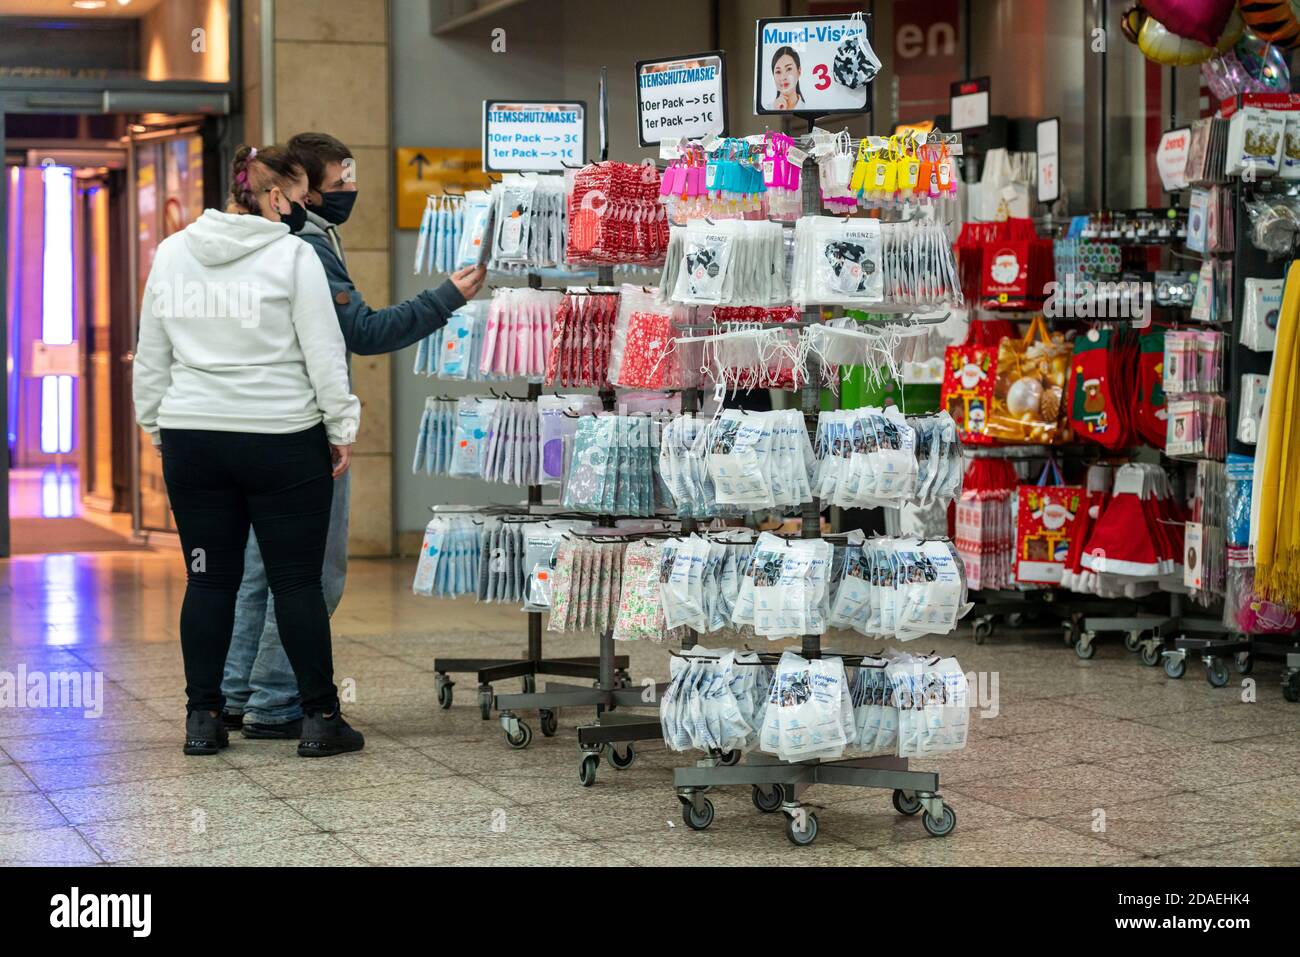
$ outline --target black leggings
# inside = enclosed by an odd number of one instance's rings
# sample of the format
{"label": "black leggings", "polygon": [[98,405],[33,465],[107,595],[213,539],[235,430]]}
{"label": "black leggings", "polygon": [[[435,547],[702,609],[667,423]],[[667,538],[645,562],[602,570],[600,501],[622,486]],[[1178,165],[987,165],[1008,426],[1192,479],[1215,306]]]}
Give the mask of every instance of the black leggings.
{"label": "black leggings", "polygon": [[225,705],[221,689],[223,667],[231,641],[237,594],[244,572],[243,558],[251,524],[257,535],[285,650],[297,679],[305,713],[332,712],[337,705],[337,690],[334,684],[329,617],[320,584],[332,497],[331,457],[324,427],[320,425],[298,433],[270,434],[162,429],[163,471],[187,565],[187,586],[180,623],[189,710],[219,710]]}

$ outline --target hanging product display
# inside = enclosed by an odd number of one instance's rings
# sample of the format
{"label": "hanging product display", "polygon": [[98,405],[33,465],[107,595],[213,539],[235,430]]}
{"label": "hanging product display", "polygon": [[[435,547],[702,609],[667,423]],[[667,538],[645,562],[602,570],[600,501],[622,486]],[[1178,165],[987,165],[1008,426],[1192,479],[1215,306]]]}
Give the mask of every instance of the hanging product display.
{"label": "hanging product display", "polygon": [[601,632],[611,627],[617,615],[621,586],[625,542],[618,540],[600,541],[600,530],[590,530],[580,533],[574,532],[561,540],[555,552],[554,565],[550,572],[550,614],[548,630],[554,632],[593,631]]}
{"label": "hanging product display", "polygon": [[483,373],[481,366],[490,303],[485,300],[476,300],[466,304],[449,317],[447,324],[418,343],[413,370],[416,374],[466,381],[502,380],[508,376]]}
{"label": "hanging product display", "polygon": [[[710,425],[706,439],[708,474],[712,481],[715,501],[718,505],[756,510],[793,508],[812,500],[811,476],[815,461],[813,449],[800,410],[775,410],[768,412],[752,412],[736,409],[724,409]],[[692,490],[691,499],[698,499],[704,490]]]}
{"label": "hanging product display", "polygon": [[503,182],[494,184],[491,193],[493,208],[490,224],[492,229],[489,268],[495,271],[520,272],[530,269],[564,266],[567,243],[567,193],[564,177],[529,174],[507,174]]}
{"label": "hanging product display", "polygon": [[818,462],[813,490],[820,501],[848,508],[899,507],[906,502],[927,506],[937,501],[952,501],[959,492],[961,480],[961,458],[955,423],[945,412],[933,417],[907,419],[894,407],[883,410],[868,408],[821,412],[815,446]]}
{"label": "hanging product display", "polygon": [[486,481],[517,485],[535,484],[539,469],[540,432],[537,403],[507,397],[502,401],[497,402],[489,422],[487,439],[482,448],[480,460],[480,475]]}
{"label": "hanging product display", "polygon": [[582,415],[574,437],[571,462],[563,488],[563,506],[570,509],[604,515],[653,516],[663,497],[656,474],[655,463],[658,455],[660,423],[647,414],[614,415]]}
{"label": "hanging product display", "polygon": [[1276,332],[1282,301],[1284,280],[1247,278],[1245,282],[1245,288],[1239,339],[1240,343],[1255,352],[1272,352],[1276,342]]}
{"label": "hanging product display", "polygon": [[555,312],[545,365],[545,384],[549,386],[558,383],[565,387],[605,387],[608,382],[610,352],[619,305],[618,292],[596,292],[588,290],[570,290],[564,297]]}
{"label": "hanging product display", "polygon": [[1072,348],[1061,333],[1049,333],[1042,316],[1034,316],[1023,339],[1003,338],[997,351],[996,371],[984,434],[989,438],[1004,442],[1042,444],[1067,442],[1071,437],[1067,408],[1063,399]]}
{"label": "hanging product display", "polygon": [[755,634],[772,640],[810,634],[821,634],[826,631],[830,596],[829,581],[834,549],[830,542],[823,539],[786,540],[765,531],[757,538],[742,577],[732,616],[734,625],[751,625]]}
{"label": "hanging product display", "polygon": [[1014,547],[1012,501],[1019,479],[1012,464],[1002,459],[976,458],[970,462],[963,480],[962,492],[955,509],[955,544],[969,587],[973,589],[1004,589],[1010,587],[1013,580]]}
{"label": "hanging product display", "polygon": [[545,374],[554,336],[555,317],[564,297],[557,291],[499,287],[494,290],[484,329],[479,366],[480,373],[509,377],[539,377]]}
{"label": "hanging product display", "polygon": [[455,456],[455,437],[457,418],[457,402],[450,400],[429,397],[425,401],[424,409],[419,426],[411,473],[448,474]]}
{"label": "hanging product display", "polygon": [[480,530],[471,517],[459,515],[440,515],[431,520],[426,527],[421,547],[413,588],[416,595],[451,597],[478,593],[480,550]]}
{"label": "hanging product display", "polygon": [[741,531],[739,540],[716,536],[691,535],[684,538],[670,538],[661,543],[659,553],[659,604],[662,609],[664,626],[669,629],[688,628],[697,633],[717,632],[732,627],[734,611],[741,585],[741,576],[751,556],[752,542],[747,531]]}
{"label": "hanging product display", "polygon": [[1183,553],[1183,529],[1186,518],[1185,512],[1173,493],[1166,473],[1156,464],[1128,463],[1116,469],[1109,499],[1102,504],[1095,524],[1088,530],[1079,561],[1081,567],[1100,575],[1111,575],[1147,579],[1157,579],[1176,574],[1181,580]]}
{"label": "hanging product display", "polygon": [[781,305],[790,302],[785,276],[785,240],[781,224],[763,220],[692,220],[684,227],[672,227],[660,288],[662,294],[673,302],[697,305]]}
{"label": "hanging product display", "polygon": [[852,629],[870,637],[889,637],[900,641],[950,633],[969,608],[960,562],[954,545],[946,540],[926,541],[910,538],[873,538],[847,548],[843,570],[835,585],[829,613],[829,626]]}
{"label": "hanging product display", "polygon": [[1057,585],[1061,582],[1076,531],[1076,524],[1084,502],[1084,488],[1066,484],[1054,460],[1049,459],[1037,483],[1033,485],[1019,485],[1016,491],[1016,543],[1014,575],[1020,584]]}
{"label": "hanging product display", "polygon": [[700,384],[698,367],[683,366],[682,357],[675,347],[679,324],[687,324],[689,317],[686,307],[668,305],[659,301],[656,288],[626,285],[620,288],[617,313],[609,351],[608,380],[610,384],[627,387],[649,389],[676,389]]}
{"label": "hanging product display", "polygon": [[[1094,328],[1074,339],[1069,360],[1069,376],[1066,390],[1068,422],[1074,437],[1099,444],[1112,452],[1125,449],[1137,443],[1140,419],[1157,398],[1142,391],[1137,377],[1138,343],[1131,337],[1109,328]],[[1164,392],[1161,388],[1158,399],[1160,412],[1164,410]],[[1162,420],[1147,423],[1150,431]],[[1159,446],[1164,444],[1163,427],[1161,427]],[[1138,398],[1136,404],[1130,399],[1136,394]],[[1149,360],[1154,360],[1154,354],[1148,354]]]}
{"label": "hanging product display", "polygon": [[670,657],[670,681],[660,700],[660,717],[665,745],[674,750],[729,751],[747,751],[756,747],[768,701],[772,672],[755,653],[740,653],[730,649],[710,650],[697,645],[684,655]]}
{"label": "hanging product display", "polygon": [[668,241],[668,216],[660,203],[661,175],[654,165],[603,162],[585,166],[574,174],[568,200],[568,230],[566,260],[571,265],[608,265],[631,263],[645,266],[662,264]]}
{"label": "hanging product display", "polygon": [[447,473],[453,477],[480,478],[492,421],[499,403],[497,399],[489,399],[478,396],[465,396],[456,400],[456,419],[451,463]]}
{"label": "hanging product display", "polygon": [[429,195],[419,228],[413,273],[439,273],[448,274],[457,270],[465,218],[465,198],[461,196],[441,195]]}
{"label": "hanging product display", "polygon": [[601,398],[596,395],[572,394],[544,394],[537,399],[540,449],[538,474],[535,481],[541,485],[561,485],[567,473],[580,417],[593,415],[602,410]]}
{"label": "hanging product display", "polygon": [[618,608],[612,634],[614,641],[647,640],[658,643],[664,642],[675,634],[666,627],[661,591],[660,541],[647,538],[629,544],[625,550]]}

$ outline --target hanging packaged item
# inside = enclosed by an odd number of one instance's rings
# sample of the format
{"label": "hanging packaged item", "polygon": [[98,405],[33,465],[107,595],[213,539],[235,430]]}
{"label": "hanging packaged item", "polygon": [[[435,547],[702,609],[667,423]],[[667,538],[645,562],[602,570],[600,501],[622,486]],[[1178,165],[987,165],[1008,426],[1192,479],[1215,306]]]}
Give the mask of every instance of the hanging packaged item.
{"label": "hanging packaged item", "polygon": [[725,408],[710,426],[706,445],[708,472],[713,484],[716,505],[743,507],[748,510],[796,507],[812,500],[811,473],[814,463],[814,454],[801,413],[796,409],[755,412]]}
{"label": "hanging packaged item", "polygon": [[852,90],[862,89],[874,79],[880,70],[882,62],[872,49],[868,39],[863,13],[855,12],[850,18],[850,26],[846,30],[846,34],[837,47],[832,64],[832,76],[837,83]]}
{"label": "hanging packaged item", "polygon": [[985,345],[970,344],[948,347],[945,351],[945,373],[941,391],[941,403],[955,422],[963,443],[988,444],[994,440],[987,433],[995,384],[998,380],[998,348]]}
{"label": "hanging packaged item", "polygon": [[1170,399],[1167,406],[1168,424],[1165,451],[1171,457],[1221,459],[1226,452],[1227,425],[1226,402],[1225,396],[1198,394]]}
{"label": "hanging packaged item", "polygon": [[576,287],[567,292],[555,313],[545,366],[545,385],[550,386],[557,383],[565,387],[603,388],[607,385],[614,326],[619,307],[618,293],[595,292]]}
{"label": "hanging packaged item", "polygon": [[602,415],[580,417],[574,440],[570,467],[564,484],[562,500],[565,508],[605,515],[652,516],[662,499],[654,465],[658,457],[659,422],[646,414],[620,415]]}
{"label": "hanging packaged item", "polygon": [[698,369],[683,368],[682,357],[675,346],[679,322],[685,323],[689,317],[686,308],[670,306],[657,300],[657,290],[638,286],[623,285],[620,290],[617,315],[610,347],[608,377],[611,384],[632,388],[655,389],[677,389],[699,384]]}
{"label": "hanging packaged item", "polygon": [[447,195],[428,195],[419,228],[413,273],[450,273],[457,270],[464,223],[466,202],[464,197]]}
{"label": "hanging packaged item", "polygon": [[567,240],[567,196],[564,178],[560,176],[521,175],[509,174],[502,182],[494,185],[491,194],[493,205],[491,220],[492,231],[490,268],[496,271],[521,272],[564,265]]}
{"label": "hanging packaged item", "polygon": [[665,744],[674,751],[697,749],[711,754],[720,751],[749,751],[756,745],[762,728],[772,681],[771,669],[761,663],[755,653],[741,653],[728,649],[710,650],[697,645],[683,656],[674,655],[670,660],[670,682],[660,701],[660,718]]}
{"label": "hanging packaged item", "polygon": [[493,419],[499,403],[497,399],[487,399],[477,396],[466,396],[455,400],[456,418],[451,462],[447,473],[454,477],[479,478]]}
{"label": "hanging packaged item", "polygon": [[577,431],[579,418],[585,415],[593,415],[601,410],[602,404],[599,396],[580,394],[544,394],[537,399],[538,428],[540,448],[536,483],[543,485],[560,485],[567,471],[568,457],[572,450],[572,440]]}
{"label": "hanging packaged item", "polygon": [[673,227],[660,286],[661,292],[675,302],[698,305],[739,305],[770,306],[788,302],[789,295],[785,277],[785,243],[781,224],[767,221],[721,220],[713,222],[696,220],[683,227]]}
{"label": "hanging packaged item", "polygon": [[950,633],[969,609],[962,566],[953,544],[944,540],[924,541],[913,538],[873,538],[847,546],[843,571],[836,581],[830,607],[829,624],[833,627],[850,628],[870,637],[885,637],[902,641]]}
{"label": "hanging packaged item", "polygon": [[416,595],[451,597],[468,594],[478,594],[480,539],[478,528],[469,516],[436,516],[427,525],[422,543],[413,586]]}
{"label": "hanging packaged item", "polygon": [[1245,280],[1243,308],[1239,342],[1255,352],[1273,352],[1276,341],[1276,331],[1281,308],[1283,287],[1283,279],[1261,279],[1252,277]]}
{"label": "hanging packaged item", "polygon": [[[1134,367],[1138,356],[1135,344],[1114,329],[1094,328],[1075,338],[1069,364],[1068,397],[1068,421],[1076,436],[1099,444],[1112,451],[1126,448],[1136,443],[1136,423],[1133,414],[1133,404],[1129,399],[1139,386]],[[1144,401],[1140,393],[1137,406],[1140,410]]]}
{"label": "hanging packaged item", "polygon": [[1013,577],[1014,539],[1012,529],[1012,496],[1020,480],[1010,462],[999,459],[976,458],[969,463],[963,482],[962,492],[955,509],[955,547],[969,587],[976,589],[1003,589],[1011,587]]}
{"label": "hanging packaged item", "polygon": [[1265,402],[1267,396],[1268,376],[1264,374],[1248,373],[1241,376],[1239,408],[1236,429],[1237,440],[1244,444],[1254,445],[1258,440]]}
{"label": "hanging packaged item", "polygon": [[969,731],[969,691],[967,679],[955,658],[898,656],[886,666],[885,674],[892,687],[892,699],[898,707],[897,756],[903,758],[940,754],[965,749]]}
{"label": "hanging packaged item", "polygon": [[[1139,336],[1138,377],[1138,394],[1136,424],[1137,433],[1141,441],[1155,448],[1163,449],[1166,437],[1167,401],[1163,386],[1163,374],[1165,343],[1165,328],[1154,327]],[[1083,434],[1075,421],[1076,434]],[[1069,393],[1076,394],[1072,386]]]}
{"label": "hanging packaged item", "polygon": [[822,634],[826,629],[829,610],[829,579],[834,549],[830,543],[822,539],[788,540],[764,531],[755,543],[742,577],[732,616],[733,625],[752,625],[756,635],[773,639],[806,634]]}
{"label": "hanging packaged item", "polygon": [[418,432],[411,473],[447,474],[451,469],[455,456],[455,436],[457,404],[452,401],[430,397],[425,400],[425,405]]}
{"label": "hanging packaged item", "polygon": [[795,227],[795,263],[792,271],[791,298],[799,306],[811,303],[862,305],[883,302],[884,292],[880,222],[873,219],[849,221],[828,217],[802,217]]}
{"label": "hanging packaged item", "polygon": [[[1032,221],[1024,217],[997,222],[964,222],[954,248],[957,254],[961,287],[964,299],[971,302],[980,302],[987,274],[991,279],[991,262],[986,265],[986,257],[995,248],[1001,248],[1004,243],[1027,243],[1036,240],[1036,230]],[[1011,269],[1004,268],[999,270],[999,277],[1010,278]],[[1016,272],[1018,276],[1020,265],[1017,259]]]}
{"label": "hanging packaged item", "polygon": [[668,216],[660,203],[661,177],[656,167],[649,164],[603,162],[585,166],[574,174],[568,201],[569,225],[566,258],[570,265],[661,264],[668,242]]}
{"label": "hanging packaged item", "polygon": [[1023,339],[1004,339],[998,349],[995,379],[985,432],[988,437],[1006,442],[1023,443],[1057,443],[1069,441],[1070,435],[1063,399],[1071,347],[1060,333],[1049,334],[1042,316],[1034,316]]}
{"label": "hanging packaged item", "polygon": [[494,232],[495,203],[490,192],[475,190],[466,193],[462,216],[462,225],[454,263],[455,269],[486,265],[492,257],[492,240]]}
{"label": "hanging packaged item", "polygon": [[1246,106],[1236,111],[1229,120],[1224,173],[1229,176],[1241,175],[1248,169],[1251,176],[1266,176],[1275,174],[1280,170],[1287,118],[1284,112]]}
{"label": "hanging packaged item", "polygon": [[550,614],[547,629],[554,632],[587,631],[601,633],[613,627],[622,590],[622,574],[625,543],[620,539],[600,540],[605,533],[598,529],[589,529],[581,532],[570,532],[571,537],[563,538],[555,550],[554,565],[550,572]]}
{"label": "hanging packaged item", "polygon": [[1172,492],[1167,475],[1158,465],[1129,463],[1116,470],[1112,489],[1088,535],[1080,557],[1080,565],[1098,575],[1111,575],[1155,580],[1175,574],[1181,579],[1183,552],[1183,528],[1187,515]]}
{"label": "hanging packaged item", "polygon": [[483,343],[478,366],[481,373],[509,377],[539,377],[545,374],[553,340],[553,332],[556,314],[563,300],[563,294],[554,291],[519,288],[499,287],[494,291],[483,333]]}
{"label": "hanging packaged item", "polygon": [[764,752],[778,756],[782,761],[836,760],[857,740],[856,719],[842,658],[805,659],[791,651],[785,651],[778,663],[769,693],[759,745]]}
{"label": "hanging packaged item", "polygon": [[[1015,579],[1022,584],[1059,585],[1071,547],[1077,519],[1083,505],[1083,488],[1065,484],[1054,461],[1049,460],[1037,485],[1020,485],[1017,490],[1016,523],[1016,556]],[[1054,482],[1046,485],[1049,473]]]}
{"label": "hanging packaged item", "polygon": [[1300,626],[1300,620],[1295,611],[1283,603],[1267,598],[1257,589],[1255,581],[1255,569],[1249,566],[1235,566],[1227,569],[1224,608],[1224,624],[1232,632],[1247,635],[1274,635],[1294,633]]}

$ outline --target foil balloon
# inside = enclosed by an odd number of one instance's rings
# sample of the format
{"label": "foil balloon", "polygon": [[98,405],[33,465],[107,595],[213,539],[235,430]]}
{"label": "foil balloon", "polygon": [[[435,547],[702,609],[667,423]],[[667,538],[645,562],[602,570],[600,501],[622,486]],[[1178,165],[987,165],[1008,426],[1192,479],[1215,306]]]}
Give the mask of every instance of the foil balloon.
{"label": "foil balloon", "polygon": [[[1164,0],[1159,4],[1154,0],[1146,0],[1146,5],[1135,5],[1125,12],[1120,24],[1127,39],[1136,43],[1143,54],[1154,62],[1170,66],[1194,65],[1203,63],[1215,56],[1229,51],[1242,35],[1245,26],[1240,13],[1234,5],[1224,15],[1224,25],[1215,43],[1211,45],[1189,36],[1182,35],[1157,18],[1149,8],[1170,8],[1174,14],[1167,14],[1170,23],[1186,23],[1176,16],[1179,8],[1193,4],[1196,0],[1184,0],[1180,3]],[[1197,20],[1198,33],[1203,34],[1204,23]],[[1193,32],[1190,26],[1179,26],[1179,30]],[[1211,4],[1216,8],[1223,8],[1223,3],[1216,1]]]}
{"label": "foil balloon", "polygon": [[1300,17],[1297,12],[1300,7],[1300,0],[1241,0],[1240,9],[1245,23],[1262,39],[1288,50],[1300,45]]}
{"label": "foil balloon", "polygon": [[1233,49],[1202,64],[1201,71],[1207,86],[1215,98],[1222,100],[1232,97],[1239,93],[1270,92],[1286,92],[1290,90],[1290,77],[1285,55],[1279,47],[1247,31]]}

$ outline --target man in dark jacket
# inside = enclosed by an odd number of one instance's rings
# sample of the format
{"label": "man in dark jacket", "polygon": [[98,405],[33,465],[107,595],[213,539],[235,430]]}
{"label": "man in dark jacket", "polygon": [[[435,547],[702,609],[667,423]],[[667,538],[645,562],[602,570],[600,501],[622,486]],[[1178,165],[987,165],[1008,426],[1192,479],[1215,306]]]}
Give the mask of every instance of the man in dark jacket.
{"label": "man in dark jacket", "polygon": [[[394,352],[418,342],[446,324],[449,316],[480,291],[486,274],[482,267],[460,270],[435,289],[427,289],[403,303],[379,309],[370,307],[351,281],[337,228],[347,220],[358,195],[353,154],[342,142],[325,133],[298,133],[287,145],[300,160],[309,180],[307,218],[299,236],[314,248],[324,268],[348,352],[373,356]],[[282,646],[257,541],[250,531],[232,639],[223,681],[227,728],[242,727],[245,738],[298,738],[302,714],[295,677]],[[331,615],[341,599],[346,573],[350,470],[336,481],[321,584]]]}

